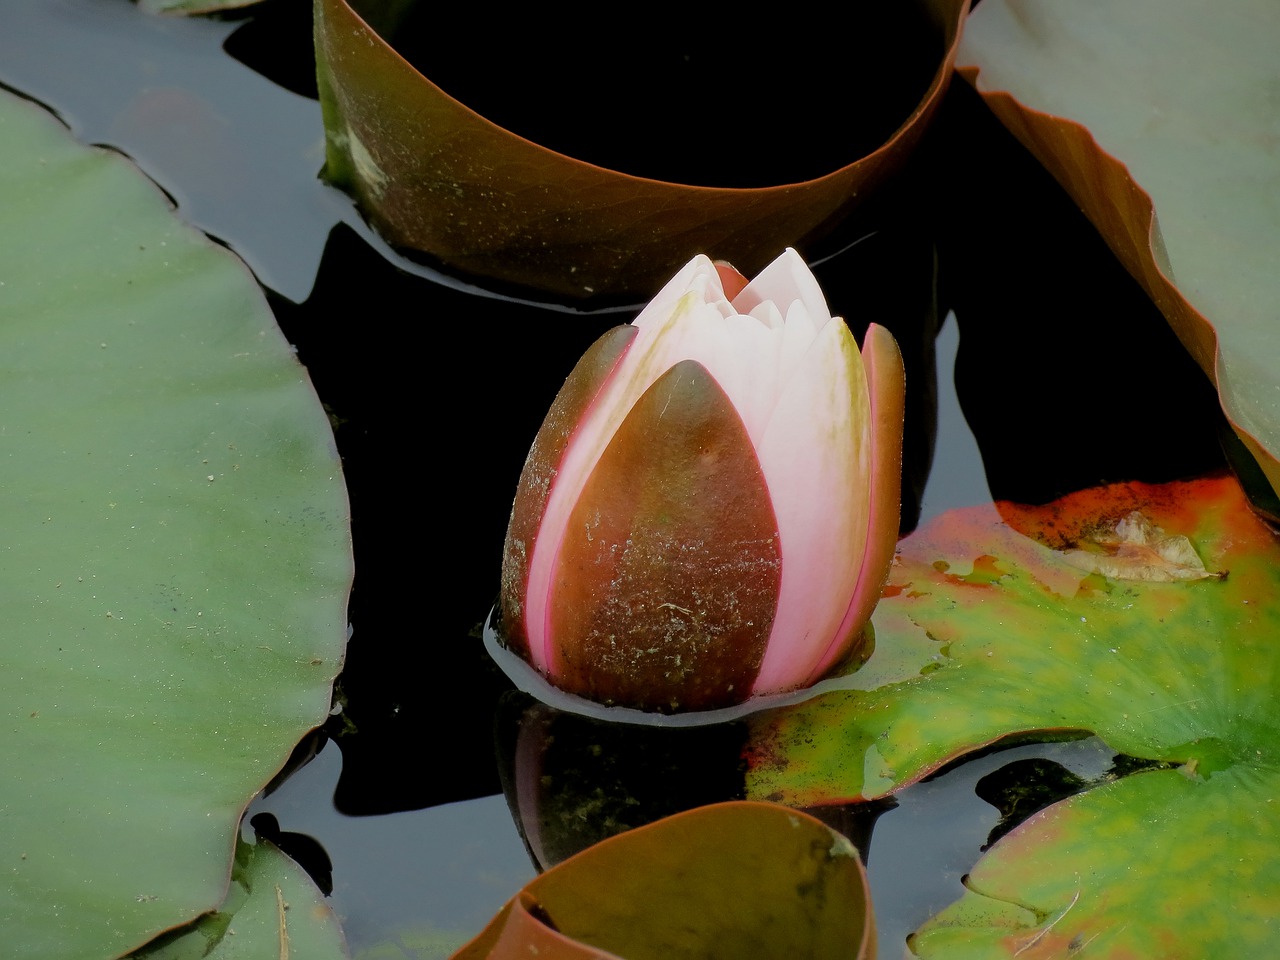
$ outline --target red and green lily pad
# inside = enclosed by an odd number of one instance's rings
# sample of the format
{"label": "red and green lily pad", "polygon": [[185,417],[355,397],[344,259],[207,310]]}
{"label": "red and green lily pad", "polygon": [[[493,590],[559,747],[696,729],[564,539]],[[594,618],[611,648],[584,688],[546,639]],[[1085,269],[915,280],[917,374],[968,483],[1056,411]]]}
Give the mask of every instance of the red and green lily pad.
{"label": "red and green lily pad", "polygon": [[[1280,542],[1252,511],[1234,478],[1219,476],[1165,485],[1124,484],[1079,493],[1039,508],[1003,504],[952,511],[904,540],[874,621],[876,648],[865,670],[840,682],[852,687],[754,717],[748,795],[803,805],[885,796],[962,756],[1008,737],[1042,738],[1093,732],[1119,753],[1178,766],[1143,772],[1059,802],[1012,831],[972,873],[967,898],[927,927],[916,946],[925,956],[1055,956],[1048,947],[1093,942],[1096,955],[1232,956],[1240,944],[1270,942],[1280,901],[1280,819],[1270,803],[1280,785],[1280,643]],[[1172,580],[1161,549],[1134,549],[1124,530],[1140,523],[1160,543],[1185,541],[1208,575]],[[1160,952],[1169,937],[1185,952]],[[982,952],[979,943],[998,943],[1004,952]]]}
{"label": "red and green lily pad", "polygon": [[280,768],[303,733],[325,721],[344,652],[352,559],[345,486],[328,418],[251,274],[235,256],[178,220],[164,194],[122,155],[78,144],[54,117],[27,101],[0,93],[0,520],[2,524],[0,682],[6,733],[0,742],[1,904],[6,957],[115,957],[219,907],[226,895],[242,810]]}
{"label": "red and green lily pad", "polygon": [[1190,0],[1133,0],[1123,3],[986,0],[967,22],[958,63],[995,113],[1065,187],[1166,316],[1188,350],[1217,385],[1225,413],[1275,489],[1280,491],[1280,339],[1275,310],[1280,292],[1280,116],[1272,94],[1280,80],[1274,39],[1280,35],[1280,7],[1270,0],[1234,0],[1209,6]]}
{"label": "red and green lily pad", "polygon": [[875,932],[865,874],[858,853],[847,839],[809,815],[774,804],[735,801],[696,808],[602,841],[534,879],[505,906],[481,934],[454,955],[455,960],[522,960],[533,955],[554,960],[613,960],[688,960],[707,958],[869,958],[875,955]]}

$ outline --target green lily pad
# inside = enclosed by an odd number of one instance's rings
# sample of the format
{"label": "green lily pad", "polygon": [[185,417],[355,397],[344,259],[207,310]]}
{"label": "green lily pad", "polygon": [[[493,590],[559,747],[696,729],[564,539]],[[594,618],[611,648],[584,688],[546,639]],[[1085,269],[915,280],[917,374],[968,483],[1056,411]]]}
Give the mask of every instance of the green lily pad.
{"label": "green lily pad", "polygon": [[1280,34],[1280,7],[1269,0],[1237,0],[1210,6],[1190,0],[1135,0],[1119,4],[1096,0],[1055,3],[1050,0],[986,0],[967,22],[958,60],[961,74],[977,87],[996,114],[1066,188],[1155,301],[1196,360],[1217,385],[1225,413],[1278,492],[1280,487],[1280,344],[1274,308],[1280,294],[1280,117],[1272,94],[1280,79],[1274,39]]}
{"label": "green lily pad", "polygon": [[[802,805],[889,794],[952,760],[1003,738],[1096,734],[1121,754],[1179,764],[1179,769],[1145,772],[1064,800],[1042,811],[1004,838],[970,876],[971,895],[926,928],[918,947],[929,956],[993,956],[972,945],[998,941],[1010,956],[1057,956],[1048,945],[1079,944],[1100,935],[1091,952],[1103,956],[1235,956],[1216,948],[1273,936],[1280,885],[1280,821],[1269,805],[1280,782],[1280,707],[1274,694],[1280,678],[1280,543],[1252,511],[1234,478],[1216,477],[1160,486],[1130,484],[1085,491],[1040,508],[1004,504],[953,511],[904,540],[875,619],[876,649],[867,665],[873,677],[798,705],[753,717],[748,794]],[[1160,545],[1183,538],[1210,575],[1168,580],[1169,552]],[[1139,522],[1156,537],[1137,549],[1123,531]],[[1157,950],[1168,938],[1190,945],[1182,953]],[[1222,922],[1205,917],[1209,909],[1224,913]],[[1172,551],[1180,571],[1188,555]],[[1055,918],[1070,905],[1071,921]]]}
{"label": "green lily pad", "polygon": [[697,958],[869,958],[875,954],[875,932],[865,874],[858,853],[847,839],[809,815],[771,804],[735,801],[696,808],[604,840],[537,877],[504,907],[484,931],[454,955],[455,960],[518,960],[535,955],[559,960],[625,958],[629,960],[681,960]]}
{"label": "green lily pad", "polygon": [[320,891],[302,869],[270,842],[262,841],[255,845],[241,843],[237,846],[230,893],[218,912],[206,915],[187,928],[172,933],[130,955],[130,960],[258,960],[271,957],[288,960],[291,956],[308,960],[347,960],[348,953],[336,918]]}
{"label": "green lily pad", "polygon": [[928,921],[911,939],[911,951],[920,957],[950,960],[1003,958],[1096,957],[1106,960],[1155,956],[1177,960],[1268,956],[1280,936],[1280,872],[1275,863],[1280,844],[1280,816],[1274,808],[1280,780],[1274,764],[1231,768],[1205,779],[1179,769],[1137,773],[1058,803],[1030,819],[994,846],[967,877],[964,897]]}
{"label": "green lily pad", "polygon": [[53,116],[6,93],[0,99],[0,435],[1,613],[5,624],[0,682],[6,729],[0,751],[2,811],[0,906],[8,957],[114,957],[217,907],[225,895],[241,812],[307,730],[325,720],[345,644],[345,603],[352,570],[345,488],[326,416],[249,272],[237,258],[178,221],[161,192],[120,155],[77,145]]}

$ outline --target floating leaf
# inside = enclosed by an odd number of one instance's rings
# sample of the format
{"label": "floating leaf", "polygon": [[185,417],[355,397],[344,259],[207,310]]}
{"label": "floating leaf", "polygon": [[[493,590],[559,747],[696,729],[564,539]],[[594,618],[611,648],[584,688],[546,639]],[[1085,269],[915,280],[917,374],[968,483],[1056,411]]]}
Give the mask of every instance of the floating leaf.
{"label": "floating leaf", "polygon": [[961,73],[978,88],[995,113],[1059,180],[1103,234],[1115,253],[1146,289],[1201,367],[1217,383],[1225,413],[1276,489],[1280,491],[1280,328],[1274,318],[1280,295],[1280,118],[1271,93],[1280,82],[1280,59],[1275,54],[1275,37],[1280,35],[1280,7],[1270,0],[1240,0],[1209,6],[1190,0],[1136,0],[1119,4],[1096,0],[1055,3],[1050,0],[987,0],[967,22],[959,60]]}
{"label": "floating leaf", "polygon": [[345,645],[345,603],[352,565],[344,484],[326,415],[251,276],[240,260],[176,220],[161,192],[121,156],[76,144],[51,115],[8,94],[0,95],[0,406],[0,506],[4,545],[0,690],[7,731],[0,748],[3,878],[0,897],[7,957],[113,957],[218,906],[224,895],[241,812],[306,731],[324,720]]}
{"label": "floating leaf", "polygon": [[217,912],[205,916],[190,926],[170,934],[129,956],[131,960],[259,960],[266,958],[313,960],[346,960],[348,955],[335,915],[304,871],[268,841],[254,845],[238,844],[229,895]]}
{"label": "floating leaf", "polygon": [[[932,0],[890,5],[887,13],[916,26],[907,37],[878,37],[867,45],[867,57],[896,49],[900,60],[926,52],[931,59],[921,95],[862,156],[852,155],[795,181],[745,187],[695,186],[589,163],[530,141],[482,116],[421,74],[383,38],[415,5],[393,0],[316,0],[316,43],[320,93],[327,135],[326,178],[354,194],[366,216],[391,243],[434,256],[457,269],[570,297],[649,295],[694,254],[704,252],[731,261],[748,276],[758,272],[783,249],[830,227],[885,182],[915,147],[949,80],[959,28],[969,0]],[[713,149],[727,177],[767,151],[797,159],[812,155],[901,91],[891,82],[831,90],[818,85],[799,103],[734,103],[739,87],[762,68],[776,85],[778,70],[802,79],[837,61],[815,56],[811,30],[802,53],[744,23],[760,61],[737,70],[722,59],[736,45],[721,34],[740,27],[723,20],[708,35],[676,34],[698,57],[710,56],[718,79],[715,91],[671,106],[660,118],[698,118],[697,137],[665,134],[638,116],[628,138],[633,156],[660,145],[672,156]],[[575,109],[573,129],[595,133],[617,105],[599,95],[600,78],[586,73],[566,95],[541,103],[534,113]],[[514,55],[485,30],[450,39],[449,44],[484,43],[471,61],[480,77],[498,71],[506,100],[519,97],[507,59]],[[634,35],[646,25],[636,17],[620,36],[610,27],[609,45],[633,44],[659,63],[674,34],[664,22],[652,50]],[[813,102],[832,104],[821,131],[796,125],[793,114]],[[572,69],[587,53],[579,48],[562,59],[539,46],[541,73]],[[650,63],[643,78],[627,77],[628,88],[648,91],[663,73]],[[808,61],[800,72],[787,62],[792,55]],[[847,81],[851,67],[843,60],[835,74]],[[435,24],[421,22],[416,33],[432,34]],[[528,46],[507,21],[503,29]],[[446,55],[437,42],[434,57]]]}
{"label": "floating leaf", "polygon": [[[1216,477],[1166,485],[1126,484],[1084,491],[1040,508],[1007,504],[952,511],[904,540],[874,621],[876,650],[864,668],[843,682],[861,689],[837,690],[803,703],[755,715],[749,793],[802,805],[886,794],[972,749],[1014,733],[1091,731],[1130,756],[1183,763],[1199,757],[1220,767],[1227,757],[1253,755],[1253,744],[1240,739],[1280,719],[1265,678],[1280,675],[1280,612],[1269,599],[1280,592],[1280,549],[1269,529],[1250,512],[1234,479]],[[1092,531],[1104,529],[1137,510],[1173,536],[1186,536],[1210,569],[1230,572],[1224,577],[1166,583],[1110,580],[1072,565],[1067,553]],[[841,729],[844,735],[809,738],[807,731],[818,726]]]}
{"label": "floating leaf", "polygon": [[1251,958],[1270,955],[1280,935],[1280,870],[1275,863],[1280,846],[1280,818],[1273,807],[1280,780],[1272,758],[1268,764],[1222,771],[1206,780],[1185,770],[1162,770],[1137,773],[1063,801],[1035,815],[993,847],[967,877],[965,896],[926,923],[911,940],[912,953],[925,958],[1097,958],[1157,957],[1178,960]]}
{"label": "floating leaf", "polygon": [[1226,574],[1209,572],[1186,535],[1168,536],[1139,511],[1135,511],[1113,524],[1092,533],[1080,548],[1064,551],[1063,558],[1074,567],[1112,579],[1159,581],[1196,580]]}
{"label": "floating leaf", "polygon": [[478,936],[455,955],[456,960],[551,958],[626,958],[630,960],[678,960],[698,958],[867,958],[874,955],[875,935],[864,871],[856,850],[847,839],[806,814],[769,804],[738,801],[697,808],[602,841],[531,881]]}
{"label": "floating leaf", "polygon": [[[1280,679],[1280,543],[1251,510],[1234,478],[1217,477],[1160,486],[1129,484],[1081,492],[1041,508],[1006,504],[953,511],[905,539],[874,621],[877,647],[866,668],[883,656],[892,665],[878,685],[833,693],[753,718],[748,794],[802,805],[889,794],[947,762],[1005,737],[1093,732],[1124,755],[1180,764],[1180,769],[1142,772],[1052,805],[1009,833],[970,877],[971,895],[928,927],[916,946],[928,957],[1059,956],[1089,941],[1096,956],[1249,956],[1246,945],[1272,942],[1280,893],[1280,820],[1269,807],[1280,785],[1280,704],[1274,694]],[[1117,580],[1074,567],[1067,553],[1091,534],[1117,526],[1136,512],[1173,537],[1186,537],[1210,570],[1230,571],[1225,577],[1173,582]],[[998,954],[972,944],[1000,943]]]}

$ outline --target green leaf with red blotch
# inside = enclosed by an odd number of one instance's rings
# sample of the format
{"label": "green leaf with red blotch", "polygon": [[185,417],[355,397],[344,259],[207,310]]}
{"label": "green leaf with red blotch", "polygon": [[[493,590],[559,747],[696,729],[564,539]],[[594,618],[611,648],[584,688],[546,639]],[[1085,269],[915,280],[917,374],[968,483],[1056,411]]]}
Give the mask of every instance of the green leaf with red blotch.
{"label": "green leaf with red blotch", "polygon": [[[876,649],[866,667],[872,675],[807,702],[754,717],[748,794],[801,805],[888,794],[958,757],[1006,737],[1094,732],[1120,753],[1179,764],[1181,768],[1141,773],[1053,805],[1011,832],[974,871],[966,898],[926,927],[914,946],[925,956],[1053,956],[1049,947],[1088,943],[1098,956],[1150,955],[1169,936],[1181,945],[1167,956],[1230,956],[1273,935],[1280,892],[1280,827],[1269,802],[1280,786],[1280,702],[1275,695],[1280,676],[1280,547],[1273,532],[1252,513],[1234,479],[1218,477],[1160,486],[1133,484],[1084,491],[1043,507],[993,506],[953,511],[904,540],[875,620]],[[1174,563],[1148,544],[1136,550],[1124,529],[1136,525],[1176,548]],[[1189,547],[1209,576],[1156,580],[1184,569]],[[1196,906],[1207,901],[1223,916],[1211,920]]]}
{"label": "green leaf with red blotch", "polygon": [[[1004,504],[953,511],[902,542],[886,591],[874,617],[876,650],[862,672],[847,679],[856,689],[834,691],[796,706],[761,713],[755,716],[751,795],[779,797],[800,805],[889,793],[969,751],[1014,734],[1093,731],[1117,750],[1137,757],[1223,767],[1249,754],[1267,731],[1280,730],[1280,714],[1269,679],[1280,678],[1280,611],[1271,600],[1280,594],[1280,550],[1271,531],[1250,512],[1234,480],[1219,477],[1163,486],[1132,484],[1085,491],[1041,508]],[[1144,579],[1168,563],[1153,549],[1144,560],[1116,537],[1139,518],[1169,538],[1185,537],[1212,576],[1168,582]],[[1088,555],[1107,561],[1104,569],[1126,571],[1125,580],[1089,571]],[[817,727],[844,730],[843,737],[809,737]]]}

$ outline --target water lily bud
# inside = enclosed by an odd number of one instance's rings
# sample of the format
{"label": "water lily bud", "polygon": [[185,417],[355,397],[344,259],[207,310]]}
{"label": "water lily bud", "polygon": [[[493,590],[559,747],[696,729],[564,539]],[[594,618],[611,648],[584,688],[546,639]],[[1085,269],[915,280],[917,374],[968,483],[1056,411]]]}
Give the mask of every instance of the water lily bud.
{"label": "water lily bud", "polygon": [[811,685],[856,649],[888,573],[898,529],[904,372],[896,344],[887,330],[872,324],[861,352],[843,320],[832,318],[817,282],[799,255],[789,249],[751,282],[700,255],[684,267],[629,326],[613,328],[592,345],[561,389],[534,443],[520,479],[504,549],[500,603],[502,640],[558,687],[602,703],[665,711],[709,709]]}

